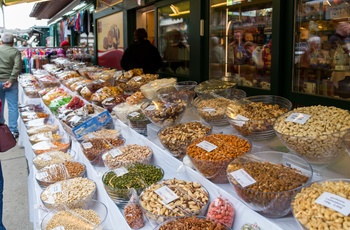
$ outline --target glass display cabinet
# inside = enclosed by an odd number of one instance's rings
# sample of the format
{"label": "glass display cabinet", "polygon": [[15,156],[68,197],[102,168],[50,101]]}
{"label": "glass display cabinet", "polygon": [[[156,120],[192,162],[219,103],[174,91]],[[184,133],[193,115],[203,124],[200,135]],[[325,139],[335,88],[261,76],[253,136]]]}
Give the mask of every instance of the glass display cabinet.
{"label": "glass display cabinet", "polygon": [[311,95],[317,95],[334,98],[345,99],[350,99],[350,67],[349,63],[350,47],[350,22],[350,6],[349,1],[337,0],[297,0],[296,5],[294,57],[294,73],[292,81],[292,91],[298,93],[303,93]]}
{"label": "glass display cabinet", "polygon": [[271,86],[272,36],[272,0],[210,0],[210,24],[209,33],[210,37],[209,54],[209,78],[223,78],[227,80],[236,82],[238,85],[269,90]]}

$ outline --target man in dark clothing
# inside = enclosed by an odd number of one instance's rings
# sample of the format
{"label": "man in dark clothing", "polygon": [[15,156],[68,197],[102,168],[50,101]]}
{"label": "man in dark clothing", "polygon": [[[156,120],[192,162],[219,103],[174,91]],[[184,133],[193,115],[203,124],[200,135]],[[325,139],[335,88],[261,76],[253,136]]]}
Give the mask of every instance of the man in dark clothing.
{"label": "man in dark clothing", "polygon": [[122,68],[127,71],[136,68],[142,68],[144,73],[149,73],[153,74],[157,72],[157,71],[162,65],[162,59],[159,52],[156,47],[151,44],[149,40],[147,40],[147,33],[145,29],[139,27],[134,34],[135,40],[125,51],[123,55],[120,63]]}

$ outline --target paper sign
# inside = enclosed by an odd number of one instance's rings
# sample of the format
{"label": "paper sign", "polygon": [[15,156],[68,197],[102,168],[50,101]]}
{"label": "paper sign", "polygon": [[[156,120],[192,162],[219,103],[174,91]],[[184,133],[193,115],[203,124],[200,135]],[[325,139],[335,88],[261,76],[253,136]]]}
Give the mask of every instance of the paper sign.
{"label": "paper sign", "polygon": [[135,117],[141,114],[138,112],[133,112],[131,113],[127,116]]}
{"label": "paper sign", "polygon": [[74,124],[79,122],[82,118],[82,117],[75,115],[69,120],[69,122]]}
{"label": "paper sign", "polygon": [[119,178],[121,176],[128,173],[129,171],[124,167],[119,167],[121,168],[117,168],[113,170]]}
{"label": "paper sign", "polygon": [[46,162],[47,161],[49,161],[53,159],[48,155],[41,155],[41,159]]}
{"label": "paper sign", "polygon": [[143,78],[140,76],[136,76],[138,77],[134,77],[133,80],[137,82],[141,80]]}
{"label": "paper sign", "polygon": [[47,177],[48,175],[48,173],[46,172],[40,172],[42,173],[38,173],[36,177],[39,181],[40,180]]}
{"label": "paper sign", "polygon": [[197,146],[207,151],[208,152],[210,152],[217,148],[217,146],[207,141],[203,141],[199,143],[195,146]]}
{"label": "paper sign", "polygon": [[201,109],[205,112],[212,113],[210,112],[214,112],[217,110],[215,108],[205,107],[204,107]]}
{"label": "paper sign", "polygon": [[164,186],[160,188],[156,190],[155,189],[155,194],[156,193],[161,197],[163,201],[167,204],[179,198],[168,186]]}
{"label": "paper sign", "polygon": [[146,109],[146,110],[151,111],[156,109],[156,106],[154,105],[149,105]]}
{"label": "paper sign", "polygon": [[51,186],[50,189],[51,194],[54,194],[62,191],[61,184],[55,184]]}
{"label": "paper sign", "polygon": [[114,158],[118,156],[123,154],[123,152],[119,149],[114,149],[110,151],[109,150],[110,155]]}
{"label": "paper sign", "polygon": [[93,147],[92,143],[90,142],[85,142],[87,143],[82,143],[84,149],[88,149]]}
{"label": "paper sign", "polygon": [[320,204],[327,207],[332,209],[344,215],[344,216],[348,216],[350,213],[350,200],[349,200],[345,198],[328,192],[323,192],[315,201],[315,203]]}
{"label": "paper sign", "polygon": [[234,119],[235,120],[231,120],[231,122],[235,125],[242,127],[246,122],[247,121],[249,121],[249,118],[243,116],[238,114]]}
{"label": "paper sign", "polygon": [[234,178],[242,187],[246,187],[252,184],[256,183],[256,182],[244,169],[240,169],[230,173]]}
{"label": "paper sign", "polygon": [[307,120],[311,117],[311,115],[300,113],[293,113],[291,114],[287,117],[285,121],[293,122],[301,124],[305,124]]}

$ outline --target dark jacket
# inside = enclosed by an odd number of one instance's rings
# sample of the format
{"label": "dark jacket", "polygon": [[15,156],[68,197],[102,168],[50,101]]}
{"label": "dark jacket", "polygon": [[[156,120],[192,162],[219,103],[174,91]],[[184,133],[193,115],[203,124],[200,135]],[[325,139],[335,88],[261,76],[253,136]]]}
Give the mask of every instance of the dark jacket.
{"label": "dark jacket", "polygon": [[156,47],[151,44],[148,40],[142,40],[140,41],[136,41],[131,44],[125,51],[123,55],[120,63],[122,68],[127,71],[136,68],[142,68],[144,73],[152,73],[152,74],[156,73],[158,69],[162,66],[162,59],[159,52]]}

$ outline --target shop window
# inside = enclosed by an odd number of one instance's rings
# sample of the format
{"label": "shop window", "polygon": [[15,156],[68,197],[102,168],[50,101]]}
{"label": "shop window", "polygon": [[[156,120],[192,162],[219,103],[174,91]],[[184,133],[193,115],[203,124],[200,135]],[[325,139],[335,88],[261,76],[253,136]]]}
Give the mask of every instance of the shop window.
{"label": "shop window", "polygon": [[172,74],[180,76],[188,77],[190,72],[190,52],[189,29],[190,3],[189,1],[183,1],[175,3],[162,7],[158,8],[158,18],[159,24],[158,31],[158,48],[160,52],[163,59],[163,66],[160,72]]}
{"label": "shop window", "polygon": [[250,0],[251,1],[239,0],[230,0],[226,1],[220,0],[211,0],[210,15],[209,63],[210,72],[209,75],[210,79],[217,78],[222,78],[237,82],[237,84],[251,87],[255,87],[270,90],[272,50],[272,1]]}

